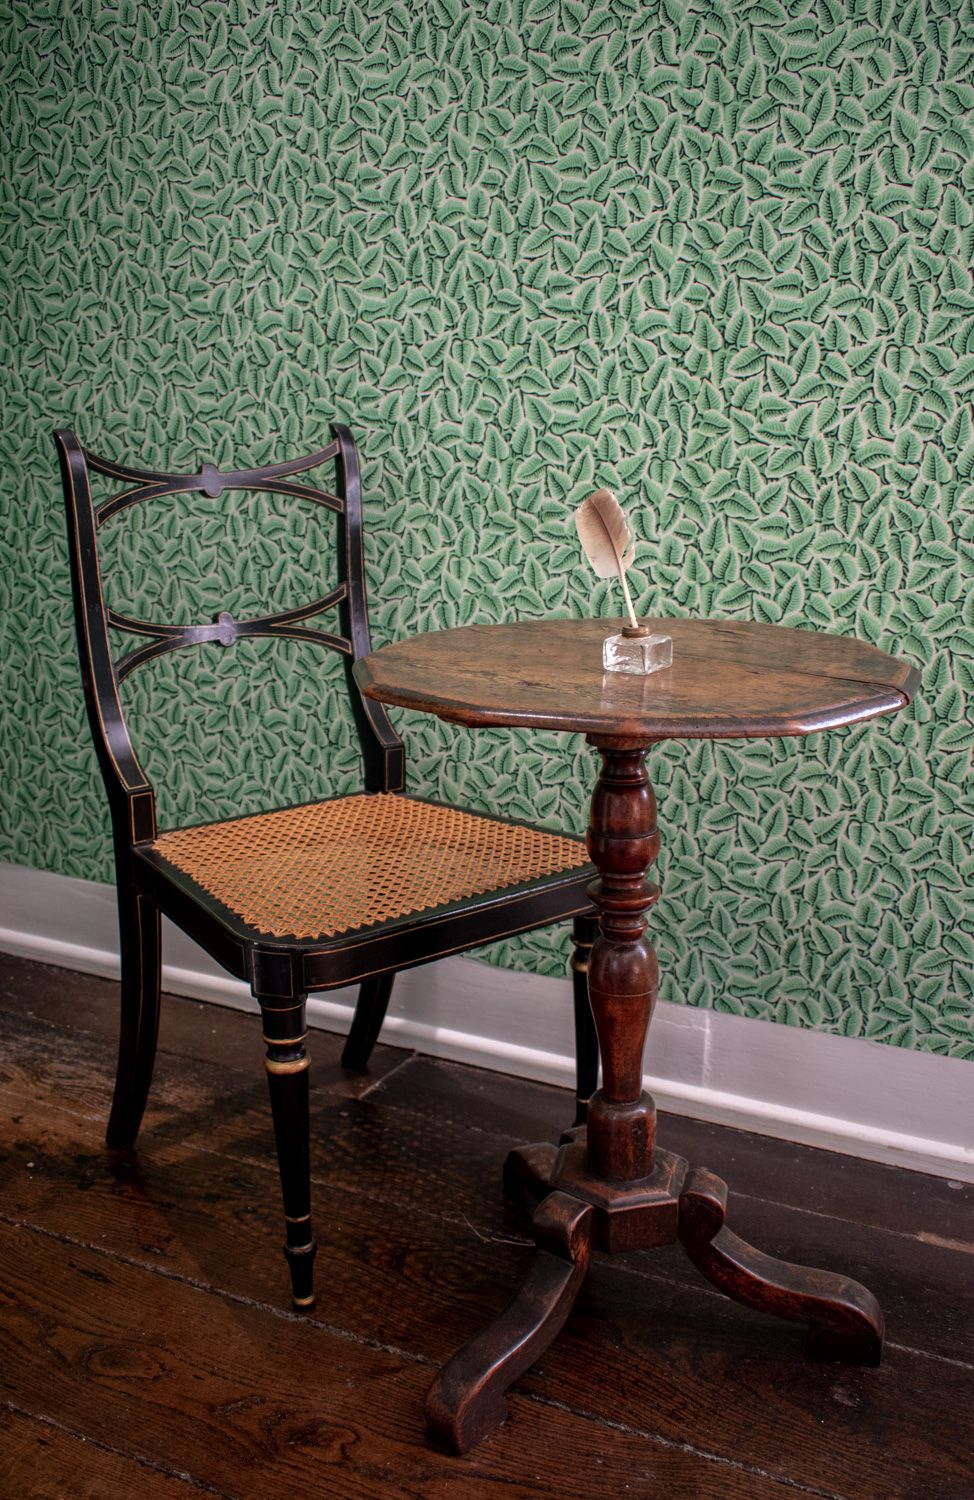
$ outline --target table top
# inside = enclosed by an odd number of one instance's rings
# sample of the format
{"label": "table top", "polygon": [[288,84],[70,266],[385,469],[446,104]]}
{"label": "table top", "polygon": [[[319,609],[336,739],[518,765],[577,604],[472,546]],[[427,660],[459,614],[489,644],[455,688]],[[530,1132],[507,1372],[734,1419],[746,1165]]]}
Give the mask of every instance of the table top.
{"label": "table top", "polygon": [[525,726],[624,739],[733,738],[808,734],[896,711],[910,701],[919,682],[917,669],[855,638],[749,622],[676,618],[645,621],[673,638],[673,665],[646,677],[602,671],[602,639],[622,628],[623,620],[601,619],[543,619],[496,625],[475,625],[417,635],[385,647],[356,662],[355,676],[366,697],[428,713],[467,726]]}

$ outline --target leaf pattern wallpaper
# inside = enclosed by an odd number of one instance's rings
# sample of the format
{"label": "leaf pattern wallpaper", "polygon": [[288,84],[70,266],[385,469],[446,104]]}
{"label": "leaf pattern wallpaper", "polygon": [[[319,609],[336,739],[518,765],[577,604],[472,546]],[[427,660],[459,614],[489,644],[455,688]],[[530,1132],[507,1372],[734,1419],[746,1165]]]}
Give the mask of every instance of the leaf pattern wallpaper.
{"label": "leaf pattern wallpaper", "polygon": [[[109,827],[85,726],[70,624],[66,551],[50,428],[70,421],[94,450],[166,468],[276,458],[317,445],[332,415],[350,422],[363,447],[375,640],[472,621],[620,611],[607,584],[593,585],[572,530],[571,509],[598,482],[618,491],[642,540],[632,575],[642,613],[719,615],[856,634],[923,666],[923,690],[911,711],[854,730],[799,740],[667,745],[651,755],[663,818],[662,899],[651,918],[669,1000],[973,1057],[971,688],[974,665],[974,9],[970,0],[505,0],[335,4],[233,0],[195,4],[20,2],[4,31],[2,235],[11,292],[4,318],[3,857],[88,878],[110,878]],[[136,673],[125,692],[170,824],[353,789],[359,769],[332,662],[303,647],[260,643],[177,654]],[[327,520],[297,504],[238,496],[128,511],[105,529],[107,550],[128,578],[115,603],[186,621],[311,597],[329,570]],[[465,732],[405,714],[412,791],[581,830],[595,762],[582,742],[543,734]],[[497,947],[485,957],[508,968],[564,973],[565,935],[551,931]]]}

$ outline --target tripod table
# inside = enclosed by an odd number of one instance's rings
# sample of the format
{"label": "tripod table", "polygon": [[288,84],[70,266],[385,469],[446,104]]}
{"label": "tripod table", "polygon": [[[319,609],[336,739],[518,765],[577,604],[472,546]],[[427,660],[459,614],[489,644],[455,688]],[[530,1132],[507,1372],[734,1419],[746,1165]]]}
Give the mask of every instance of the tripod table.
{"label": "tripod table", "polygon": [[658,963],[645,934],[645,916],[661,892],[645,878],[659,851],[655,796],[644,765],[646,750],[662,740],[806,735],[896,711],[909,702],[919,679],[916,669],[854,638],[738,621],[672,619],[647,622],[673,637],[673,665],[648,677],[602,672],[602,640],[623,622],[587,619],[472,626],[421,635],[388,646],[356,663],[355,674],[366,696],[468,726],[513,726],[584,733],[603,759],[593,796],[587,842],[598,876],[588,890],[600,916],[600,932],[589,959],[589,992],[602,1054],[602,1085],[588,1104],[587,1122],[555,1144],[521,1146],[508,1157],[505,1180],[534,1198],[533,1233],[538,1249],[531,1273],[507,1310],[453,1356],[436,1376],[425,1406],[430,1434],[453,1452],[465,1452],[495,1429],[506,1416],[505,1391],[555,1339],[577,1297],[593,1248],[611,1253],[681,1242],[703,1275],[735,1301],[809,1325],[809,1348],[819,1356],[877,1365],[882,1352],[883,1314],[874,1296],[854,1279],[773,1259],[745,1243],[726,1227],[727,1187],[718,1177],[655,1145],[655,1104],[642,1087],[642,1054],[657,992]]}

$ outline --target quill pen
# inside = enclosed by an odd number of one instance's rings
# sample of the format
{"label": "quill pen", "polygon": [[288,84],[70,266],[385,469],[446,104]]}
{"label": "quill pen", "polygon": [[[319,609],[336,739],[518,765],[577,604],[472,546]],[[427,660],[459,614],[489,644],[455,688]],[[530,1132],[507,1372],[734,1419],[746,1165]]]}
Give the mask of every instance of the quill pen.
{"label": "quill pen", "polygon": [[575,513],[576,526],[583,549],[597,577],[608,578],[617,575],[621,584],[631,625],[634,630],[639,629],[625,572],[633,559],[636,543],[621,507],[613,494],[608,489],[599,489],[581,503]]}

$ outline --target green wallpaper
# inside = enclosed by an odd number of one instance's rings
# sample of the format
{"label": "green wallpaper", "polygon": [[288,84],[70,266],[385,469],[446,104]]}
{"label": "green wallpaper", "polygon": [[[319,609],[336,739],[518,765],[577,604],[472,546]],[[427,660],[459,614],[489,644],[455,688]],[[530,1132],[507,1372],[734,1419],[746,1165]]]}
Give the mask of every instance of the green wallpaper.
{"label": "green wallpaper", "polygon": [[[58,4],[16,3],[2,58],[4,128],[10,144],[0,210],[14,288],[4,335],[5,590],[3,856],[81,876],[109,876],[108,826],[84,726],[68,618],[66,560],[49,427],[70,420],[93,448],[166,466],[276,456],[317,443],[331,414],[350,421],[363,444],[376,639],[458,622],[618,609],[580,564],[569,508],[598,482],[618,490],[644,539],[636,582],[643,611],[762,619],[857,634],[924,666],[923,694],[911,712],[852,731],[797,741],[672,746],[652,756],[664,820],[663,899],[653,917],[668,999],[972,1056],[971,787],[974,511],[974,11],[970,0],[755,0],[366,4],[264,3]],[[163,731],[141,742],[152,771],[167,776],[166,816],[186,821],[351,788],[358,768],[330,675],[304,646],[187,652],[137,674],[129,696],[138,725],[152,702]],[[318,517],[240,497],[120,516],[109,542],[135,580],[116,601],[189,620],[306,596],[328,564]],[[592,753],[556,736],[462,732],[406,715],[413,790],[581,828]],[[564,938],[544,933],[492,952],[492,961],[563,973]],[[192,529],[190,564],[176,577],[177,532]],[[247,652],[255,670],[240,689],[229,674]]]}

